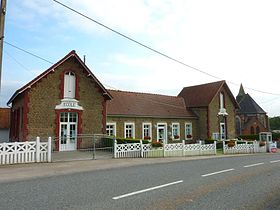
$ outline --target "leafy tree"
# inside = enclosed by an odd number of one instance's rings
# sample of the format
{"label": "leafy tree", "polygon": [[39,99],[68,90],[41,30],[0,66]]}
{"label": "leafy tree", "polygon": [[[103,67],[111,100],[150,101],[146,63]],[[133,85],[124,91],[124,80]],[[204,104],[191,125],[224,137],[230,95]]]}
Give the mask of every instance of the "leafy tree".
{"label": "leafy tree", "polygon": [[269,118],[270,128],[272,130],[280,130],[280,116],[275,117]]}

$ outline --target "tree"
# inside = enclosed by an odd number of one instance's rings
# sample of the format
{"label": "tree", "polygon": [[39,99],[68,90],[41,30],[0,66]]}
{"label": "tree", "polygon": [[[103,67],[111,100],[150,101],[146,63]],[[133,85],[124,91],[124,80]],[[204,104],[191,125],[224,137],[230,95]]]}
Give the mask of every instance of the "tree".
{"label": "tree", "polygon": [[269,118],[270,128],[272,130],[280,130],[280,116],[275,117]]}

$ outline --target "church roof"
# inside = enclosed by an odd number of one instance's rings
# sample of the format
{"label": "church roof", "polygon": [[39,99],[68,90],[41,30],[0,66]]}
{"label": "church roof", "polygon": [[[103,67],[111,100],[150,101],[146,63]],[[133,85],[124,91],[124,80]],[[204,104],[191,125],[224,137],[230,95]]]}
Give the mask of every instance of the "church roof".
{"label": "church roof", "polygon": [[240,100],[239,103],[240,109],[238,110],[237,111],[238,114],[266,114],[266,113],[254,100],[249,94],[245,94]]}

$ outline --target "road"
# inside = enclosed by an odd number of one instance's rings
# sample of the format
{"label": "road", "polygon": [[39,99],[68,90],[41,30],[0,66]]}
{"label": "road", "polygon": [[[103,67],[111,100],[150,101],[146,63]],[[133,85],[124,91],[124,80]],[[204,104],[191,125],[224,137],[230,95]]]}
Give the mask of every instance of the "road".
{"label": "road", "polygon": [[28,180],[14,181],[0,183],[0,209],[208,209],[280,209],[280,154],[256,154],[258,155],[241,156],[194,160],[135,166],[77,173],[73,174],[55,176],[36,178]]}

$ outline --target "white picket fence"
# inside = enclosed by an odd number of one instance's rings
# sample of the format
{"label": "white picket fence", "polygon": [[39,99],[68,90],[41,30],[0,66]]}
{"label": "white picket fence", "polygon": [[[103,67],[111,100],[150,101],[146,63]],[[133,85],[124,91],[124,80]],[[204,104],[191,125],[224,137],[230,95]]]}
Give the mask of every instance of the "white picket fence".
{"label": "white picket fence", "polygon": [[114,158],[139,158],[162,157],[178,157],[182,156],[203,155],[216,155],[216,141],[212,144],[203,144],[200,142],[197,144],[185,144],[185,143],[184,139],[182,143],[169,144],[165,144],[161,147],[155,148],[154,146],[153,148],[151,144],[143,144],[141,140],[140,143],[122,144],[118,144],[115,140],[114,147]]}
{"label": "white picket fence", "polygon": [[1,143],[0,146],[0,165],[3,164],[11,164],[24,163],[45,162],[51,162],[51,138],[49,137],[47,142],[40,142],[40,138],[38,136],[35,141],[18,142],[6,143]]}
{"label": "white picket fence", "polygon": [[229,147],[223,140],[223,153],[226,154],[241,154],[258,153],[264,153],[268,150],[267,149],[266,145],[261,147],[260,145],[259,147],[259,142],[255,141],[254,141],[250,143],[246,142],[242,144],[237,144],[237,142],[235,142],[235,146],[231,147]]}

